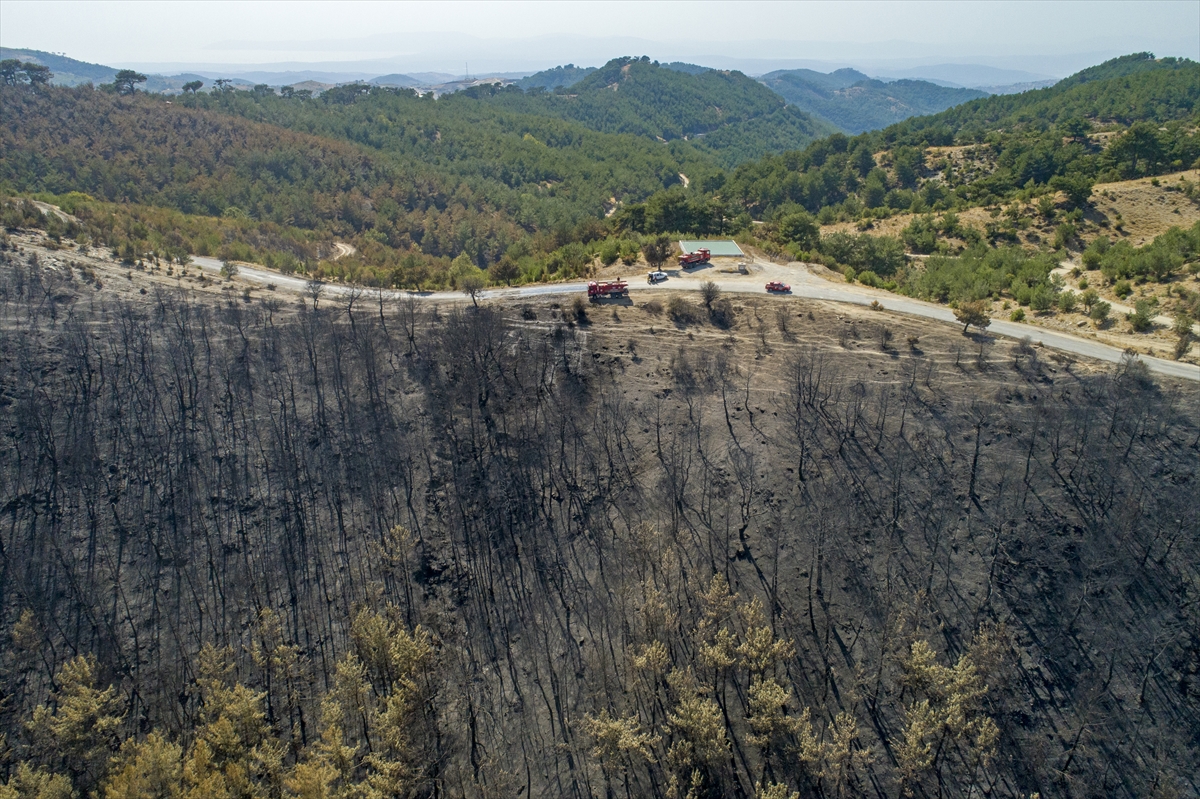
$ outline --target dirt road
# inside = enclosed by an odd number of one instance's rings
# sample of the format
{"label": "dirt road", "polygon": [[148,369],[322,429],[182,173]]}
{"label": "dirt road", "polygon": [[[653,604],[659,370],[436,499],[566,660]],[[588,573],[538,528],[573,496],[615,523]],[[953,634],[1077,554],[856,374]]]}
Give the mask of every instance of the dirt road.
{"label": "dirt road", "polygon": [[[814,275],[802,264],[781,265],[754,260],[747,275],[737,274],[736,270],[713,265],[690,270],[668,269],[669,279],[657,284],[648,284],[641,273],[628,277],[631,292],[639,295],[684,290],[698,290],[702,282],[712,279],[725,293],[765,295],[764,283],[769,280],[781,280],[791,285],[792,293],[778,299],[786,302],[786,296],[867,306],[876,301],[886,310],[958,325],[950,308],[854,284],[837,285]],[[1032,342],[1077,355],[1115,363],[1124,355],[1122,350],[1085,339],[1024,324],[994,320],[988,329],[992,333],[1018,339],[1029,338]],[[567,283],[547,284],[505,289],[489,289],[478,294],[478,300],[501,300],[579,294],[586,290],[586,280]],[[260,269],[249,265],[240,265],[238,277],[246,281],[305,292],[307,280]],[[1200,366],[1143,356],[1143,360],[1151,371],[1162,375],[1200,382]],[[398,300],[409,297],[442,302],[464,302],[468,299],[460,292],[416,292],[384,290],[384,299]],[[192,263],[216,274],[221,268],[220,260],[196,256]],[[345,295],[358,289],[338,284],[325,284],[322,291],[328,296]]]}

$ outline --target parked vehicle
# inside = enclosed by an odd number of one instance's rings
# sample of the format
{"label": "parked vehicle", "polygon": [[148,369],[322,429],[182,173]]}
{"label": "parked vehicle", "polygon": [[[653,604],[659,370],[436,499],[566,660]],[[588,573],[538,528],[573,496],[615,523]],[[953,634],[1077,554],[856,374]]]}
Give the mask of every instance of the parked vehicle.
{"label": "parked vehicle", "polygon": [[647,277],[649,284],[655,284],[665,280],[669,277],[667,273],[663,271],[653,271],[648,273]]}
{"label": "parked vehicle", "polygon": [[701,248],[693,252],[680,255],[678,260],[681,267],[685,267],[695,266],[709,262],[711,257],[709,248]]}
{"label": "parked vehicle", "polygon": [[589,300],[594,302],[605,297],[614,298],[620,298],[628,295],[628,284],[619,278],[614,281],[592,281],[588,283],[587,289]]}
{"label": "parked vehicle", "polygon": [[789,293],[791,290],[791,286],[780,281],[773,281],[766,283],[766,291],[769,293]]}

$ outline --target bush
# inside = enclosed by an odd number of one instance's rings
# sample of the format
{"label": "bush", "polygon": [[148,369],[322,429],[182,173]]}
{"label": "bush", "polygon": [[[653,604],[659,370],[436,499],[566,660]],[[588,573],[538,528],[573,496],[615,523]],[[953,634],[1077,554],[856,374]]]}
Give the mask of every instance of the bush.
{"label": "bush", "polygon": [[1010,320],[1014,322],[1022,322],[1025,318],[1025,313],[1023,309],[1017,307],[1010,315]]}
{"label": "bush", "polygon": [[710,319],[714,325],[722,329],[728,329],[733,325],[735,314],[733,307],[730,301],[724,297],[713,302],[709,311]]}
{"label": "bush", "polygon": [[575,296],[571,304],[571,312],[577,322],[584,323],[588,322],[588,309],[587,302],[580,296]]}
{"label": "bush", "polygon": [[1064,249],[1077,232],[1076,226],[1069,222],[1063,222],[1056,228],[1055,237],[1053,245],[1054,249]]}
{"label": "bush", "polygon": [[1113,290],[1114,294],[1120,299],[1126,299],[1132,292],[1132,286],[1127,280],[1118,280],[1115,284]]}
{"label": "bush", "polygon": [[926,254],[931,253],[937,248],[937,226],[930,214],[919,217],[914,217],[910,223],[902,232],[902,238],[904,242],[913,252]]}
{"label": "bush", "polygon": [[682,298],[677,296],[668,301],[667,311],[672,320],[680,325],[685,325],[699,322],[702,318],[699,313],[696,307]]}
{"label": "bush", "polygon": [[857,277],[858,282],[866,286],[873,287],[877,287],[881,284],[878,275],[869,269],[858,274]]}
{"label": "bush", "polygon": [[1090,319],[1098,326],[1102,325],[1107,320],[1112,306],[1107,302],[1098,300],[1092,307],[1088,314]]}
{"label": "bush", "polygon": [[610,266],[616,262],[619,258],[621,253],[619,240],[609,239],[601,243],[598,253],[601,263],[605,266]]}
{"label": "bush", "polygon": [[1047,286],[1041,286],[1034,290],[1030,296],[1029,305],[1034,311],[1043,312],[1048,311],[1054,306],[1055,296]]}
{"label": "bush", "polygon": [[1151,303],[1145,300],[1138,300],[1135,305],[1135,309],[1133,313],[1127,315],[1127,320],[1130,324],[1133,331],[1140,333],[1149,331],[1153,326],[1153,319],[1154,313]]}
{"label": "bush", "polygon": [[1082,254],[1081,258],[1084,268],[1090,270],[1094,270],[1100,268],[1110,243],[1107,237],[1102,236],[1093,240]]}
{"label": "bush", "polygon": [[1059,309],[1064,312],[1069,313],[1073,312],[1077,306],[1078,302],[1078,295],[1072,291],[1064,291],[1057,296],[1057,304]]}

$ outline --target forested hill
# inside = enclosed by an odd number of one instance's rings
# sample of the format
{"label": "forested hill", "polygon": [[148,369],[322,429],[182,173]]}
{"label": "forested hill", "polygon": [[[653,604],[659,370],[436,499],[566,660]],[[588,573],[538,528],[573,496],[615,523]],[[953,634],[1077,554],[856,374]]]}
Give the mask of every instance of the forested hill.
{"label": "forested hill", "polygon": [[777,112],[784,104],[780,98],[758,86],[753,80],[738,72],[707,71],[691,74],[637,59],[615,59],[573,86],[574,97],[567,114],[597,129],[674,139],[702,135],[725,125],[735,124]]}
{"label": "forested hill", "polygon": [[[361,279],[420,286],[457,256],[484,269],[507,254],[538,270],[542,256],[567,242],[596,237],[581,230],[599,226],[607,204],[615,200],[634,202],[678,181],[680,171],[702,179],[718,170],[708,157],[685,145],[676,149],[642,137],[601,133],[557,118],[514,113],[464,95],[435,100],[406,91],[359,87],[314,101],[235,91],[167,99],[156,95],[117,96],[86,87],[37,89],[0,86],[0,188],[6,192],[84,193],[118,205],[110,210],[82,209],[108,225],[92,233],[104,243],[138,252],[215,254],[224,241],[237,258],[265,261],[282,251],[293,265],[316,266],[322,242],[337,238],[355,243],[361,260],[342,259],[348,270],[362,264]],[[187,221],[136,210],[136,221],[115,222],[131,206],[151,206],[192,215]]]}
{"label": "forested hill", "polygon": [[812,141],[837,130],[833,125],[786,106],[782,98],[739,72],[708,70],[680,64],[660,65],[645,58],[616,58],[571,86],[569,93],[553,95],[494,92],[492,102],[531,113],[547,114],[582,123],[595,131],[625,133],[666,141],[690,139],[729,166],[754,158],[805,146]]}
{"label": "forested hill", "polygon": [[573,64],[568,64],[539,72],[517,81],[516,85],[522,89],[527,90],[540,88],[550,90],[569,87],[596,71],[596,67],[578,67]]}
{"label": "forested hill", "polygon": [[920,138],[933,143],[949,143],[950,137],[962,143],[973,141],[994,130],[1043,126],[1074,118],[1127,125],[1139,121],[1165,123],[1193,116],[1200,101],[1200,64],[1186,59],[1154,59],[1144,54],[1114,59],[1071,76],[1051,87],[1018,94],[989,96],[933,115],[904,121],[885,133],[891,139]]}
{"label": "forested hill", "polygon": [[108,66],[85,62],[52,53],[29,49],[18,49],[4,47],[0,49],[0,60],[14,59],[35,63],[48,67],[53,73],[52,82],[57,85],[73,86],[91,82],[95,84],[111,81],[117,70]]}
{"label": "forested hill", "polygon": [[1087,68],[1057,83],[1054,88],[1062,90],[1087,82],[1125,76],[1147,71],[1163,69],[1186,69],[1192,62],[1187,59],[1169,57],[1157,60],[1152,52],[1141,52],[1112,59],[1099,65]]}
{"label": "forested hill", "polygon": [[986,96],[985,92],[971,89],[946,87],[920,80],[900,80],[887,83],[871,79],[855,70],[846,69],[827,74],[806,70],[777,71],[763,76],[762,82],[796,108],[828,120],[845,132],[856,134],[885,127],[913,116],[935,113],[968,101]]}
{"label": "forested hill", "polygon": [[[734,172],[719,192],[725,201],[769,217],[775,208],[796,204],[826,220],[869,218],[887,213],[938,211],[994,202],[1020,191],[1044,192],[1052,187],[1066,191],[1077,201],[1086,198],[1094,181],[1125,179],[1187,168],[1200,156],[1200,113],[1200,65],[1187,61],[1167,59],[1147,63],[1135,73],[1081,82],[1069,80],[1054,87],[1013,95],[988,96],[930,116],[917,117],[854,138],[835,136],[815,143],[807,149],[746,164]],[[971,151],[928,158],[928,148],[974,145]],[[1095,68],[1097,75],[1109,69],[1112,62]]]}

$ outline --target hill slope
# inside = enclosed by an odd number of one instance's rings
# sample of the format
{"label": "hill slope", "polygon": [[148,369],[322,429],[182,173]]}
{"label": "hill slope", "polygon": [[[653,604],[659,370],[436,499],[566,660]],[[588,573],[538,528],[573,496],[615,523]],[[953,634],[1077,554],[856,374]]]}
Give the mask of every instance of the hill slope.
{"label": "hill slope", "polygon": [[573,64],[568,64],[539,72],[516,81],[517,86],[525,90],[540,88],[552,91],[560,87],[566,88],[575,84],[595,71],[596,67],[577,67]]}
{"label": "hill slope", "polygon": [[571,85],[570,94],[555,96],[496,94],[494,102],[531,113],[548,114],[575,121],[599,131],[631,134],[665,141],[696,140],[699,148],[712,153],[728,166],[767,154],[802,147],[817,138],[835,131],[836,127],[801,112],[786,109],[782,98],[739,72],[725,72],[683,65],[660,65],[644,59],[623,58],[614,60]]}
{"label": "hill slope", "polygon": [[0,47],[0,59],[18,59],[22,61],[29,61],[49,67],[53,73],[52,83],[56,85],[73,86],[89,83],[97,84],[110,81],[118,70],[104,65],[90,63],[51,53],[37,50]]}
{"label": "hill slope", "polygon": [[871,79],[853,70],[840,70],[826,76],[808,69],[772,72],[760,78],[762,82],[796,108],[830,121],[847,133],[855,134],[886,127],[909,117],[935,113],[964,102],[986,96],[984,92],[971,89],[944,87],[922,80],[899,80],[887,83]]}
{"label": "hill slope", "polygon": [[[233,92],[166,99],[153,95],[118,97],[88,88],[39,91],[0,87],[1,187],[17,192],[86,193],[101,201],[155,206],[185,213],[240,221],[236,241],[253,248],[277,246],[286,228],[307,231],[319,241],[340,238],[352,241],[374,273],[387,283],[401,258],[453,258],[466,252],[469,262],[485,268],[512,250],[524,259],[582,237],[574,232],[580,224],[594,228],[614,199],[634,202],[678,181],[680,171],[699,176],[717,169],[708,157],[686,146],[679,153],[642,137],[598,133],[576,123],[509,112],[471,97],[457,95],[436,101],[403,91],[355,86],[332,89],[320,100],[286,99],[275,95]],[[145,223],[108,229],[115,246],[129,241],[142,252],[163,248],[172,235],[167,221],[164,228],[149,231]],[[215,252],[216,245],[199,246],[204,237],[173,243],[201,253]],[[287,247],[312,266],[315,250]]]}
{"label": "hill slope", "polygon": [[1072,118],[1083,118],[1102,123],[1113,122],[1125,125],[1138,121],[1162,123],[1193,117],[1200,102],[1200,64],[1186,59],[1151,59],[1138,55],[1114,59],[1065,79],[1048,88],[1011,95],[990,96],[940,113],[900,123],[891,134],[900,138],[911,132],[939,129],[949,130],[958,141],[973,141],[994,130],[1052,124]]}
{"label": "hill slope", "polygon": [[1026,188],[1044,190],[1051,184],[1087,195],[1092,182],[1118,180],[1188,168],[1200,155],[1200,113],[1200,64],[1172,60],[1154,63],[1132,74],[1067,84],[1020,94],[981,98],[933,115],[916,117],[852,139],[835,137],[815,143],[805,151],[770,157],[739,168],[720,191],[725,199],[754,209],[752,213],[769,215],[772,209],[794,202],[815,214],[828,206],[827,216],[855,219],[898,211],[941,211],[998,201]]}
{"label": "hill slope", "polygon": [[[0,459],[0,637],[0,729],[9,735],[2,775],[20,786],[59,773],[55,795],[109,795],[156,780],[163,796],[259,795],[328,795],[327,786],[412,796],[665,796],[672,785],[699,785],[697,796],[753,796],[757,780],[814,796],[952,796],[1137,797],[1194,792],[1199,710],[1197,396],[1147,381],[1133,365],[1109,373],[1009,341],[964,342],[957,330],[850,308],[764,298],[730,306],[725,327],[694,320],[679,330],[645,305],[568,327],[558,307],[380,305],[284,295],[253,303],[210,301],[176,288],[141,297],[122,275],[65,279],[82,269],[3,251],[0,255],[0,437],[11,456]],[[898,353],[883,333],[920,342]]]}

